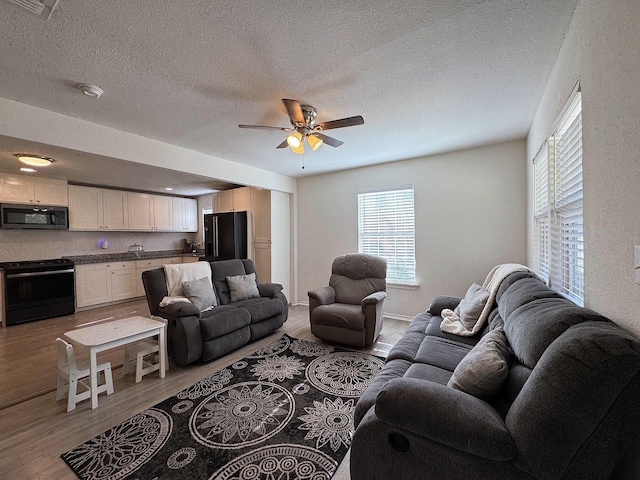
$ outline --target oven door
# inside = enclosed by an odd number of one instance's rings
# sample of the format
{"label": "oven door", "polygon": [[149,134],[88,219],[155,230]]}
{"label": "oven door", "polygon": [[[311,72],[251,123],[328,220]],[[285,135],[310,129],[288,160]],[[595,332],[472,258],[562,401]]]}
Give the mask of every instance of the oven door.
{"label": "oven door", "polygon": [[30,321],[75,313],[75,299],[74,268],[69,269],[38,272],[14,273],[6,273],[5,277],[6,309],[6,325],[13,325]]}

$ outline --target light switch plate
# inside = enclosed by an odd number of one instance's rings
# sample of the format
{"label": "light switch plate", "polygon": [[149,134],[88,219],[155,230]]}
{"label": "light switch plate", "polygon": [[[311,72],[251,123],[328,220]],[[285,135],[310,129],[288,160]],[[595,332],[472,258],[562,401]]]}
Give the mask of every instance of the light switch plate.
{"label": "light switch plate", "polygon": [[635,246],[634,249],[634,262],[635,282],[639,284],[640,284],[640,246]]}

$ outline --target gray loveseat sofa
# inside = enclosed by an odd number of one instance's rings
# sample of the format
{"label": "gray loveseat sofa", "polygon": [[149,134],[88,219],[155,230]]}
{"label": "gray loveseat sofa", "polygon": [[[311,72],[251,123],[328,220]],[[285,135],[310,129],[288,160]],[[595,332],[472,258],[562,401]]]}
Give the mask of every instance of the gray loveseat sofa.
{"label": "gray loveseat sofa", "polygon": [[[392,349],[383,368],[357,403],[350,464],[352,480],[425,479],[633,479],[640,477],[639,446],[640,412],[640,342],[632,335],[593,311],[579,307],[554,292],[529,273],[519,272],[508,276],[501,284],[486,327],[476,337],[466,338],[444,333],[440,330],[442,309],[454,309],[461,299],[450,297],[436,297],[427,312],[415,317],[403,338]],[[497,393],[487,398],[479,398],[446,385],[456,366],[472,349],[482,335],[502,327],[509,346],[506,379]]]}
{"label": "gray loveseat sofa", "polygon": [[256,274],[257,286],[260,297],[231,302],[227,277],[256,273],[254,263],[249,259],[234,259],[209,263],[212,273],[212,278],[218,305],[211,310],[202,312],[190,302],[180,302],[160,307],[161,300],[168,295],[164,268],[143,272],[142,277],[150,312],[167,320],[167,341],[169,357],[181,366],[200,360],[208,361],[217,358],[254,340],[265,336],[281,327],[288,317],[288,302],[282,291],[282,285],[273,283],[259,283]]}

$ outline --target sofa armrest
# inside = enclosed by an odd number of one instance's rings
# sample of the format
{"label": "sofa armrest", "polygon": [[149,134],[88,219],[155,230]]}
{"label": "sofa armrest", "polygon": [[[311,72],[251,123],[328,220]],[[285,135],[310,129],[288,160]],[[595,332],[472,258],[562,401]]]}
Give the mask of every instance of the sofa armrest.
{"label": "sofa armrest", "polygon": [[193,303],[189,302],[182,301],[180,302],[173,303],[163,307],[158,307],[158,314],[163,317],[168,319],[186,317],[191,316],[200,317],[200,311]]}
{"label": "sofa armrest", "polygon": [[383,291],[379,291],[371,294],[367,296],[362,300],[361,304],[363,308],[367,305],[373,305],[377,304],[382,301],[387,297],[387,293]]}
{"label": "sofa armrest", "polygon": [[257,286],[259,293],[261,297],[275,298],[277,294],[283,290],[283,285],[276,283],[258,283]]}
{"label": "sofa armrest", "polygon": [[437,296],[433,299],[429,308],[428,312],[435,316],[439,316],[444,309],[449,309],[454,310],[458,305],[462,299],[458,297],[448,296],[440,295],[442,296]]}
{"label": "sofa armrest", "polygon": [[507,461],[515,458],[515,446],[504,422],[495,409],[482,400],[455,389],[431,381],[412,378],[400,378],[391,380],[383,387],[376,399],[375,408],[376,416],[384,422],[464,452],[492,460]]}
{"label": "sofa armrest", "polygon": [[308,291],[308,294],[310,301],[315,300],[316,305],[323,305],[335,303],[335,290],[331,287],[327,286],[314,289]]}

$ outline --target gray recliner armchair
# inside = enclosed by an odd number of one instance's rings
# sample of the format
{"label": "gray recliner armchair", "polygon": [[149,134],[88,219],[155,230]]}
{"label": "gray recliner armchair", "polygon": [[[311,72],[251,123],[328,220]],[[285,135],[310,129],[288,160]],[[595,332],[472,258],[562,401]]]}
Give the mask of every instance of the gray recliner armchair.
{"label": "gray recliner armchair", "polygon": [[311,332],[317,337],[328,341],[355,346],[369,346],[374,343],[382,328],[384,301],[386,297],[386,276],[387,264],[385,259],[374,255],[356,253],[339,256],[333,262],[329,286],[308,291]]}

